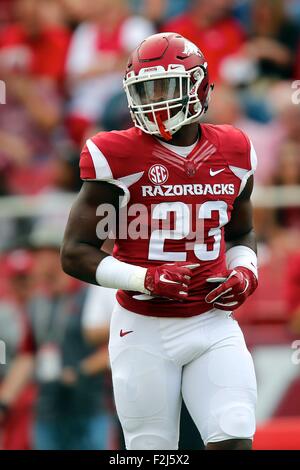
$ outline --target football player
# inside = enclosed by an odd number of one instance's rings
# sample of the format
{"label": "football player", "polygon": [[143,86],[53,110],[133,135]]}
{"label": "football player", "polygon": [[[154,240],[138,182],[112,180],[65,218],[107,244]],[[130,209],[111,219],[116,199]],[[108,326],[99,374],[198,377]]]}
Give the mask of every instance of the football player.
{"label": "football player", "polygon": [[[116,306],[112,316],[109,349],[116,406],[128,449],[177,449],[179,417],[182,397],[208,449],[251,449],[255,427],[256,379],[252,360],[239,327],[232,314],[257,288],[257,266],[256,245],[252,222],[251,196],[256,165],[256,154],[248,137],[240,130],[228,125],[199,124],[207,109],[212,86],[209,81],[208,65],[201,51],[192,43],[176,33],[160,33],[145,39],[129,58],[124,83],[134,127],[123,131],[101,132],[87,141],[82,151],[80,163],[83,186],[71,211],[62,248],[62,267],[68,274],[87,282],[118,289]],[[100,250],[107,233],[100,228],[111,222],[113,211],[117,216],[113,257]],[[124,225],[128,229],[124,237]]]}

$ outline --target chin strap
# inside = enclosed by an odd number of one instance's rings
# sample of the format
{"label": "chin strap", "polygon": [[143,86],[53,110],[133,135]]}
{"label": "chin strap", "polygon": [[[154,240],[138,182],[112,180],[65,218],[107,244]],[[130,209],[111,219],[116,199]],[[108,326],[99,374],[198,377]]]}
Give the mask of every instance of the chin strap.
{"label": "chin strap", "polygon": [[166,128],[162,120],[161,113],[156,113],[157,125],[158,123],[159,130],[161,134],[161,135],[164,139],[168,141],[172,139],[172,135]]}

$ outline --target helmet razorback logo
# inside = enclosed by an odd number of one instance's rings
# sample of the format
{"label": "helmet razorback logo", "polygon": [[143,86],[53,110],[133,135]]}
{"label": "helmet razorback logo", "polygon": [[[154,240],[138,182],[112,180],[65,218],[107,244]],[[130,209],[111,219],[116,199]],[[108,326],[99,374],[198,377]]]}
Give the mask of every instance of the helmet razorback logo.
{"label": "helmet razorback logo", "polygon": [[184,48],[183,54],[188,55],[188,56],[191,55],[195,54],[201,57],[202,57],[202,54],[200,50],[195,44],[188,40],[185,40],[184,43],[185,47]]}
{"label": "helmet razorback logo", "polygon": [[169,174],[168,170],[165,166],[158,164],[154,164],[156,165],[151,166],[148,173],[149,179],[154,185],[158,185],[163,184],[168,180]]}

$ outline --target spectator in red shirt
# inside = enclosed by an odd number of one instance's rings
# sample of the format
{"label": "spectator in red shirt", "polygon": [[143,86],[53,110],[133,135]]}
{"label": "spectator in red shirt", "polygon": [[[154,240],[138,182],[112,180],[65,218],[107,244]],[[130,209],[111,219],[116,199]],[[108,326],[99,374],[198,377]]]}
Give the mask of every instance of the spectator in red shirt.
{"label": "spectator in red shirt", "polygon": [[238,51],[245,39],[243,30],[241,26],[234,18],[230,16],[230,11],[233,4],[233,0],[193,0],[190,10],[163,25],[162,31],[172,31],[177,32],[195,43],[204,53],[210,66],[210,74],[212,81],[217,81],[220,77],[220,66],[224,58]]}
{"label": "spectator in red shirt", "polygon": [[7,90],[7,98],[4,112],[0,114],[0,161],[6,161],[10,169],[8,189],[15,193],[34,192],[37,188],[35,183],[40,181],[40,174],[36,174],[39,170],[36,164],[50,158],[54,152],[52,134],[59,124],[62,111],[60,88],[70,36],[69,31],[64,27],[61,7],[56,0],[17,0],[15,7],[15,22],[0,32],[0,71],[1,79],[5,81]]}
{"label": "spectator in red shirt", "polygon": [[16,21],[4,29],[0,35],[0,63],[3,68],[12,72],[32,75],[38,77],[44,77],[51,78],[57,81],[63,79],[65,61],[71,34],[63,24],[63,19],[59,5],[56,0],[17,0],[15,7],[15,13]]}

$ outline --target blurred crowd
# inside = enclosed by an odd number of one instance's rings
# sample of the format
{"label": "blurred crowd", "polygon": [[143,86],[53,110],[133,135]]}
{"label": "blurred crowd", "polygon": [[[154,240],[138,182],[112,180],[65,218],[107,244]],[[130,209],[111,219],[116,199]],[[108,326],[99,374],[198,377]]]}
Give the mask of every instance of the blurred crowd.
{"label": "blurred crowd", "polygon": [[[145,37],[160,31],[176,31],[197,44],[207,58],[211,78],[215,87],[206,121],[217,124],[232,124],[245,130],[255,146],[259,160],[255,184],[264,188],[275,186],[293,190],[300,187],[300,4],[298,0],[0,0],[0,78],[6,85],[6,103],[0,107],[0,338],[6,345],[6,366],[0,364],[0,448],[71,448],[112,449],[122,446],[112,399],[107,350],[109,319],[112,308],[112,295],[98,289],[95,293],[61,273],[59,262],[59,247],[62,225],[59,221],[2,215],[8,196],[36,196],[69,194],[80,190],[78,162],[81,147],[88,137],[101,130],[122,129],[132,125],[122,87],[124,69],[128,55]],[[261,204],[255,210],[256,229],[259,237],[259,253],[262,275],[262,285],[253,299],[240,315],[242,321],[282,322],[296,334],[300,334],[300,204],[266,207]]]}

